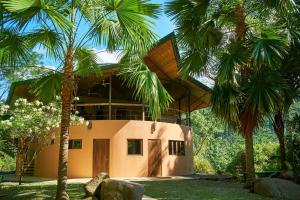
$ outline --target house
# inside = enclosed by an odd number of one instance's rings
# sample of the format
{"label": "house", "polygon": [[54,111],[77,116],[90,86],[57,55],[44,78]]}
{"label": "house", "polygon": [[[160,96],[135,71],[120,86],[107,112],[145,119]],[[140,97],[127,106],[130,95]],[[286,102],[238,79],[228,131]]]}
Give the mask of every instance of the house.
{"label": "house", "polygon": [[[155,72],[174,100],[167,111],[156,121],[152,121],[146,105],[133,99],[133,90],[125,85],[116,74],[118,70],[117,64],[110,64],[103,68],[103,75],[99,77],[78,77],[78,89],[79,103],[76,105],[80,115],[84,117],[86,121],[84,125],[70,127],[68,178],[91,177],[100,172],[108,172],[111,177],[135,177],[185,175],[193,172],[192,134],[190,116],[191,111],[207,107],[210,96],[210,89],[198,81],[192,78],[184,79],[178,76],[178,52],[173,33],[160,40],[144,59],[150,70]],[[38,154],[34,162],[33,175],[40,177],[56,177],[58,165],[59,137]],[[13,83],[8,100],[11,104],[18,97],[29,97],[28,85],[24,83]]]}

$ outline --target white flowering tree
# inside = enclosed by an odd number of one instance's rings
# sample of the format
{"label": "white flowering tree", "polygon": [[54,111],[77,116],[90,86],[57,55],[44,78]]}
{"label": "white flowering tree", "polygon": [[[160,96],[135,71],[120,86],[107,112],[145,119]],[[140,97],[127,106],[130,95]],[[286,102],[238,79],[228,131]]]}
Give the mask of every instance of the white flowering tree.
{"label": "white flowering tree", "polygon": [[[0,124],[0,131],[2,140],[4,140],[11,146],[15,148],[17,152],[17,165],[16,170],[19,177],[19,184],[21,184],[22,176],[23,172],[29,167],[36,156],[42,149],[51,143],[51,140],[55,139],[56,133],[59,129],[61,118],[61,102],[58,97],[55,101],[48,104],[44,104],[37,100],[29,103],[26,99],[18,99],[11,108],[7,105],[0,103],[0,115],[1,119]],[[82,124],[84,119],[77,116],[75,112],[71,116],[72,125],[77,125]]]}

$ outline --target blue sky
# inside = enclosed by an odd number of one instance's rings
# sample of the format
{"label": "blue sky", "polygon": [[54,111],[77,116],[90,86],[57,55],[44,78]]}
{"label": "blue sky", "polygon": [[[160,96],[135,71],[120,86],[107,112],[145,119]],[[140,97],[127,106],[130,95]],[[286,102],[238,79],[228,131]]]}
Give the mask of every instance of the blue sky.
{"label": "blue sky", "polygon": [[[154,20],[155,25],[154,30],[154,32],[159,36],[157,37],[161,38],[165,36],[173,31],[175,27],[173,23],[171,21],[164,13],[165,12],[162,11],[160,15],[158,19]],[[48,66],[58,67],[58,65],[56,61],[50,58],[45,58],[45,56],[42,60],[44,65],[50,67]],[[163,5],[166,1],[167,0],[153,0],[150,2],[160,4],[162,5],[162,10],[163,10]],[[35,50],[40,54],[44,54],[47,52],[43,49],[39,48]],[[86,30],[86,27],[83,23],[82,29],[80,26],[79,30],[80,30],[81,29]],[[102,49],[105,47],[99,48],[98,46],[97,50]],[[96,47],[90,46],[90,48],[94,48]],[[80,31],[79,31],[79,35],[80,35]]]}

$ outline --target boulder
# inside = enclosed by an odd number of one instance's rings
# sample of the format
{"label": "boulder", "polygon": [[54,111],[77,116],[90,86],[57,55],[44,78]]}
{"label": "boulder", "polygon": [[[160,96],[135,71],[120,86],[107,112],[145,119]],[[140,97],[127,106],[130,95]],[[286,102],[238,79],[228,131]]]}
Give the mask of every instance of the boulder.
{"label": "boulder", "polygon": [[294,200],[300,200],[300,185],[295,184],[294,182],[282,179],[276,178],[262,178],[257,181],[254,185],[254,192],[261,195],[266,196],[278,198]]}
{"label": "boulder", "polygon": [[124,181],[108,179],[107,179],[102,182],[101,187],[101,192],[100,197],[101,195],[101,200],[141,200],[143,196],[144,188],[142,185],[135,183],[128,182]]}
{"label": "boulder", "polygon": [[283,171],[281,171],[280,176],[280,178],[290,180],[295,180],[295,175],[293,171],[285,170]]}
{"label": "boulder", "polygon": [[98,187],[98,190],[100,190],[100,186],[103,180],[110,178],[108,177],[110,176],[106,173],[99,173],[99,174],[84,185],[84,190],[87,197],[92,196],[94,195]]}

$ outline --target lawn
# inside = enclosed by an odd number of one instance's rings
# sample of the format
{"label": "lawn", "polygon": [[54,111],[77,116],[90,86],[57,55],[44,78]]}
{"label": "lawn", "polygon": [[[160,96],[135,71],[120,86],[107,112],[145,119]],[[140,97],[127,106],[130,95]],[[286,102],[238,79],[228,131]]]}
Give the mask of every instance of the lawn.
{"label": "lawn", "polygon": [[[252,194],[242,188],[242,184],[237,183],[197,180],[161,180],[157,181],[151,181],[137,182],[145,185],[145,195],[155,198],[164,200],[168,199],[173,200],[185,199],[190,200],[238,200],[259,200],[268,199],[270,198],[265,198],[258,195]],[[2,183],[0,187],[0,199],[53,199],[56,187],[55,183],[43,182],[37,183],[27,183],[20,186],[16,185],[16,183]],[[71,199],[81,199],[84,194],[82,188],[83,184],[69,184],[68,191]]]}

